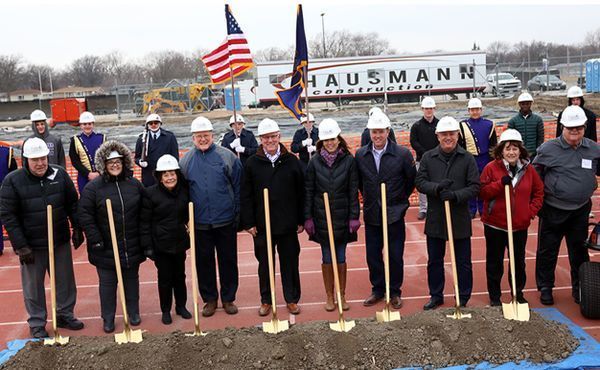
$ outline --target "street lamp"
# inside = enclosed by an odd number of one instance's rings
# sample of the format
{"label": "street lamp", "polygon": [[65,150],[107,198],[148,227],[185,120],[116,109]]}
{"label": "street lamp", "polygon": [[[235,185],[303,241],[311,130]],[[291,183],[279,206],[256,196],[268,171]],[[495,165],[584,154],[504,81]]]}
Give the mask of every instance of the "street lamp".
{"label": "street lamp", "polygon": [[324,17],[325,13],[321,13],[322,21],[322,33],[323,51],[323,57],[326,58],[326,51],[325,36],[324,19]]}

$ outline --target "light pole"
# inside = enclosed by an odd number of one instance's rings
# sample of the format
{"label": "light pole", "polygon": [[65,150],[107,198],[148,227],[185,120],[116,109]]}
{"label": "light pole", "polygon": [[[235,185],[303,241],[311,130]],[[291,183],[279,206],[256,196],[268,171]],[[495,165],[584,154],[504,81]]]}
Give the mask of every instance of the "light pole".
{"label": "light pole", "polygon": [[324,19],[324,17],[325,13],[321,13],[322,23],[322,33],[323,51],[323,57],[326,58],[326,51],[325,36]]}

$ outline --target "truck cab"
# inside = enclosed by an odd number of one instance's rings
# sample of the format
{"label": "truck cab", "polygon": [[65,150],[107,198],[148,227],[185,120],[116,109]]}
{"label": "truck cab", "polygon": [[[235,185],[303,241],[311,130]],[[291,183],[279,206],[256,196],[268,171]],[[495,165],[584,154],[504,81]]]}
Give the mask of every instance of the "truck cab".
{"label": "truck cab", "polygon": [[500,73],[491,73],[486,76],[486,81],[487,85],[484,91],[484,94],[491,94],[497,96],[510,96],[518,93],[522,90],[522,85],[520,80],[509,73],[502,72]]}

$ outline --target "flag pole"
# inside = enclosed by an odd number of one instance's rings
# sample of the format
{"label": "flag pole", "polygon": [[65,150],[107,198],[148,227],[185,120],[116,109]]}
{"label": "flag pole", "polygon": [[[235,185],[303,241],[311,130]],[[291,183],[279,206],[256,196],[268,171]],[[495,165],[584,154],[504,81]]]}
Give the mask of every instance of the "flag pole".
{"label": "flag pole", "polygon": [[[308,69],[306,65],[302,68],[304,69],[305,83],[305,105],[306,111],[305,109],[306,119],[308,123],[309,121],[309,109],[308,88]],[[307,132],[308,138],[311,138],[311,135],[313,127],[311,126],[310,132],[309,130],[305,128]],[[312,153],[311,152],[307,150],[309,155],[309,161],[312,157]],[[316,146],[316,143],[312,143],[315,144]]]}

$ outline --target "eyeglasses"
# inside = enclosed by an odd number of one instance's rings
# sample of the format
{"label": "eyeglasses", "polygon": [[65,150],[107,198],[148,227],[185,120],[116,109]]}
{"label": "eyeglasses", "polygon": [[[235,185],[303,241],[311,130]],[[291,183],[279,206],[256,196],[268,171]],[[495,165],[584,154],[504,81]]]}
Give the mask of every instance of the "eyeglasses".
{"label": "eyeglasses", "polygon": [[108,160],[106,163],[107,166],[115,167],[116,166],[121,166],[122,164],[122,163],[121,159],[111,159],[113,160]]}
{"label": "eyeglasses", "polygon": [[565,127],[566,130],[571,131],[581,131],[585,129],[585,126],[578,126],[576,127]]}
{"label": "eyeglasses", "polygon": [[158,121],[152,121],[147,123],[149,124],[147,125],[158,125],[161,123]]}

